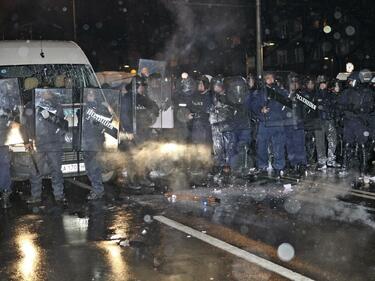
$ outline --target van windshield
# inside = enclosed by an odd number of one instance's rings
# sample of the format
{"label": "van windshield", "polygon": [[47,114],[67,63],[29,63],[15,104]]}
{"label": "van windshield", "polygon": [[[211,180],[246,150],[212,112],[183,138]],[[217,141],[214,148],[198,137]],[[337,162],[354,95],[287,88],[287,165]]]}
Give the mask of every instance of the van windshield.
{"label": "van windshield", "polygon": [[0,66],[0,78],[19,78],[20,82],[21,88],[25,89],[27,82],[27,78],[33,79],[35,88],[38,87],[63,88],[68,87],[81,88],[86,87],[95,88],[99,87],[91,66],[87,65],[57,64],[47,64],[45,65],[27,65],[5,66]]}

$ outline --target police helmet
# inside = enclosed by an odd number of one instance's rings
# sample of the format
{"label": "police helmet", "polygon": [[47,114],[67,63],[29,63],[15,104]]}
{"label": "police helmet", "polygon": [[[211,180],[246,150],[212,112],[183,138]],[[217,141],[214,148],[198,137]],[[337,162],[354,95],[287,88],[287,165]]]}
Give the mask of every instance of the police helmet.
{"label": "police helmet", "polygon": [[361,83],[370,83],[373,77],[373,75],[371,71],[367,69],[364,69],[359,72],[359,78]]}

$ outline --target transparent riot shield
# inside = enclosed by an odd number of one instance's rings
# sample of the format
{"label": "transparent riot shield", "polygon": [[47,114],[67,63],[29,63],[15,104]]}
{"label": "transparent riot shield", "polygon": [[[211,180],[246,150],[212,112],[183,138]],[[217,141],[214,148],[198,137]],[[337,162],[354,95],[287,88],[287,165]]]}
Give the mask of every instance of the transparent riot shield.
{"label": "transparent riot shield", "polygon": [[81,124],[81,144],[80,151],[112,151],[117,150],[118,146],[119,113],[119,91],[109,89],[85,88],[83,93],[82,114],[80,114],[82,119]]}
{"label": "transparent riot shield", "polygon": [[158,129],[169,128],[173,128],[174,124],[172,104],[172,89],[171,80],[167,78],[163,78],[159,75],[151,75],[148,79],[147,88],[147,97],[154,101],[157,105],[159,109],[159,116],[152,122],[150,127]]}
{"label": "transparent riot shield", "polygon": [[165,61],[161,61],[144,59],[140,59],[139,62],[138,75],[142,76],[143,77],[150,77],[148,76],[155,73],[159,73],[163,78],[165,76],[166,64],[166,62]]}
{"label": "transparent riot shield", "polygon": [[74,126],[78,124],[78,122],[72,101],[72,89],[49,89],[42,88],[44,89],[35,89],[34,100],[35,135],[35,144],[37,151],[72,151],[74,144]]}
{"label": "transparent riot shield", "polygon": [[17,79],[0,79],[0,146],[19,143],[24,143],[19,133],[18,134],[19,130],[15,123],[19,122],[20,116],[20,112],[21,102],[19,85]]}

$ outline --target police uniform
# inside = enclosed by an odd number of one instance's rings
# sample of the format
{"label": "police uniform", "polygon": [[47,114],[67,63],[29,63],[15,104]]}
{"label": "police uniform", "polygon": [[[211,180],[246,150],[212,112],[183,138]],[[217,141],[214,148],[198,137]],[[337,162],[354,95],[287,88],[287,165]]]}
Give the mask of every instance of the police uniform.
{"label": "police uniform", "polygon": [[[257,136],[257,154],[256,158],[257,162],[257,167],[262,171],[267,171],[269,160],[269,149],[271,144],[274,161],[272,165],[277,175],[285,168],[285,149],[286,139],[284,123],[285,121],[285,113],[283,109],[285,107],[281,103],[274,99],[268,97],[266,86],[257,90],[254,94],[254,101],[252,105],[253,112],[259,121]],[[273,85],[273,90],[285,98],[289,95],[283,90],[278,87]],[[268,113],[263,113],[261,109],[265,107],[270,109]]]}
{"label": "police uniform", "polygon": [[[336,162],[337,133],[334,117],[335,117],[335,109],[336,105],[335,100],[335,96],[328,91],[329,90],[323,89],[325,90],[317,90],[317,101],[318,109],[320,114],[320,118],[321,130],[316,132],[316,144],[317,156],[320,163],[326,161],[328,167],[337,167],[339,166]],[[328,144],[327,148],[326,142]]]}
{"label": "police uniform", "polygon": [[360,163],[360,172],[365,173],[367,168],[368,154],[368,150],[367,146],[368,140],[370,134],[368,125],[370,114],[374,109],[374,95],[372,90],[359,84],[360,82],[358,77],[358,73],[353,72],[348,78],[351,84],[349,88],[343,91],[338,100],[338,106],[343,111],[344,117],[343,122],[344,126],[343,131],[343,139],[345,146],[343,161],[343,167],[344,171],[349,168],[351,156],[355,155],[359,156],[358,159]]}
{"label": "police uniform", "polygon": [[[64,200],[64,181],[61,169],[63,153],[64,133],[64,117],[63,110],[60,104],[59,105],[53,96],[49,100],[41,100],[35,111],[35,123],[34,122],[34,115],[28,115],[27,118],[29,133],[30,137],[34,134],[33,129],[35,124],[35,138],[36,152],[34,152],[34,156],[39,172],[32,168],[30,177],[31,193],[33,199],[40,201],[42,189],[43,169],[44,163],[47,163],[51,176],[53,192],[56,201],[60,201]],[[30,109],[31,104],[27,104],[26,110]]]}

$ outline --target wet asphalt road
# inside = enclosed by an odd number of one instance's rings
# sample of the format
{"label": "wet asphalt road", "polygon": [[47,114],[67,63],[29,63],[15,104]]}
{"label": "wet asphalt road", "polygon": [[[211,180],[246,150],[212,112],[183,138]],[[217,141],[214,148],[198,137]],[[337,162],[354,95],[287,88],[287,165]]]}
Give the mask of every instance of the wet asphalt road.
{"label": "wet asphalt road", "polygon": [[[29,208],[17,196],[13,199],[14,207],[6,212],[0,210],[0,280],[161,280],[286,280],[279,275],[266,270],[152,219],[152,215],[162,215],[229,243],[315,280],[375,280],[375,216],[360,208],[347,205],[341,201],[330,201],[325,193],[310,190],[286,196],[270,195],[278,187],[257,182],[253,184],[179,191],[175,191],[176,199],[167,201],[166,197],[156,193],[151,195],[118,195],[112,186],[106,201],[88,204],[83,200],[87,191],[68,185],[67,192],[69,204],[64,209],[54,206],[47,192],[42,208]],[[288,243],[296,254],[289,262],[282,261],[283,255],[279,247]],[[215,196],[221,202],[207,202],[207,195]]]}

